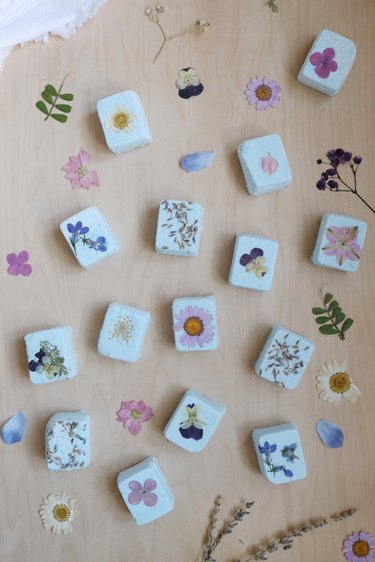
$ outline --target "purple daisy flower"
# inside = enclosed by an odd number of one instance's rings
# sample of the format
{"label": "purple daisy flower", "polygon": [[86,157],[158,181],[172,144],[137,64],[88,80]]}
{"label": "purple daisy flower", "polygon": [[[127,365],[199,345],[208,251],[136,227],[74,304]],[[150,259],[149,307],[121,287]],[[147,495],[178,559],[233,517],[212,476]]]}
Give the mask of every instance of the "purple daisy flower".
{"label": "purple daisy flower", "polygon": [[213,317],[210,312],[201,308],[201,307],[190,305],[180,310],[175,316],[177,321],[173,326],[174,332],[183,331],[183,332],[179,340],[181,344],[191,348],[199,347],[203,348],[205,344],[213,340],[214,336],[214,326],[212,325]]}
{"label": "purple daisy flower", "polygon": [[346,560],[350,562],[373,562],[375,559],[375,538],[370,534],[361,530],[362,531],[352,533],[343,543],[342,549]]}
{"label": "purple daisy flower", "polygon": [[257,110],[267,110],[275,106],[279,103],[281,95],[281,88],[279,84],[276,80],[269,80],[266,76],[262,79],[258,76],[251,78],[247,84],[245,94],[248,101],[249,105],[255,105]]}

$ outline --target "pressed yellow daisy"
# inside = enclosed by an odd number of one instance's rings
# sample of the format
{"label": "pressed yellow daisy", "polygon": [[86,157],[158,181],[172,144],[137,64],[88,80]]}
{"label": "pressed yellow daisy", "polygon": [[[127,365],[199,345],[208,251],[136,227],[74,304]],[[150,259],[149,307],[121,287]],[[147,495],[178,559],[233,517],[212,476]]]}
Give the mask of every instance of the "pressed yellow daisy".
{"label": "pressed yellow daisy", "polygon": [[52,532],[58,534],[72,532],[72,523],[77,516],[78,512],[75,498],[64,492],[60,493],[62,494],[56,495],[51,494],[45,499],[44,499],[39,512],[42,518],[43,526],[47,529],[51,529]]}
{"label": "pressed yellow daisy", "polygon": [[112,132],[129,132],[133,129],[134,123],[134,119],[132,115],[123,107],[118,106],[107,118],[106,123],[106,127]]}
{"label": "pressed yellow daisy", "polygon": [[345,398],[353,403],[354,403],[361,394],[360,390],[353,382],[351,378],[346,372],[347,366],[347,362],[343,361],[341,365],[335,360],[332,363],[328,362],[322,366],[318,373],[316,386],[319,392],[319,397],[327,401],[332,404],[339,405],[342,399]]}

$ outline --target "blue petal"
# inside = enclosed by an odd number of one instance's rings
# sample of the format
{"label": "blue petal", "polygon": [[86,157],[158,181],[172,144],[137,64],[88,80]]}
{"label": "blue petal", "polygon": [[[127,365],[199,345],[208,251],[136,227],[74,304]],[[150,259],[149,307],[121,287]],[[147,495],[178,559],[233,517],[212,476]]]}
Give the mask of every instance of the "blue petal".
{"label": "blue petal", "polygon": [[187,172],[196,172],[208,167],[211,166],[215,157],[215,151],[199,151],[194,153],[185,155],[182,159],[180,164],[183,169]]}
{"label": "blue petal", "polygon": [[87,234],[89,231],[89,227],[82,227],[82,222],[81,224],[81,228],[80,226],[79,233],[82,234]]}
{"label": "blue petal", "polygon": [[6,422],[2,429],[2,436],[4,443],[8,444],[12,444],[20,442],[23,438],[26,431],[27,423],[27,418],[25,414],[20,410],[15,415]]}
{"label": "blue petal", "polygon": [[325,419],[320,419],[316,424],[316,429],[318,434],[322,441],[327,447],[332,448],[338,448],[342,447],[344,440],[344,434],[341,428],[337,425]]}
{"label": "blue petal", "polygon": [[74,234],[75,232],[75,228],[73,224],[72,223],[68,223],[67,225],[67,229],[69,233]]}
{"label": "blue petal", "polygon": [[274,453],[276,451],[277,447],[277,445],[276,444],[272,444],[270,447],[270,453]]}
{"label": "blue petal", "polygon": [[293,472],[291,470],[284,468],[283,469],[285,476],[289,477],[293,477]]}

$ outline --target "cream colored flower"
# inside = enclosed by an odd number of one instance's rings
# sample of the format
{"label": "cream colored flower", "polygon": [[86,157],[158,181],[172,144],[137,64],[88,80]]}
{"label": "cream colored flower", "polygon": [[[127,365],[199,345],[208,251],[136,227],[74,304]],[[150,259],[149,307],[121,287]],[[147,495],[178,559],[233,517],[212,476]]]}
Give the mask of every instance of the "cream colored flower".
{"label": "cream colored flower", "polygon": [[134,119],[132,115],[123,107],[118,106],[113,112],[109,114],[106,120],[106,127],[112,132],[118,133],[121,132],[129,132],[133,129],[134,123]]}
{"label": "cream colored flower", "polygon": [[176,85],[178,89],[184,89],[189,86],[197,86],[201,83],[201,79],[198,75],[195,69],[191,67],[180,70],[178,74],[180,78],[176,81]]}
{"label": "cream colored flower", "polygon": [[64,492],[60,493],[62,494],[55,495],[50,494],[46,499],[44,499],[39,512],[42,518],[43,526],[47,529],[51,529],[52,532],[58,534],[72,532],[72,527],[71,523],[76,519],[78,512],[75,498]]}
{"label": "cream colored flower", "polygon": [[353,382],[351,378],[346,372],[347,366],[347,362],[343,361],[341,365],[335,360],[332,363],[328,362],[322,366],[318,373],[316,386],[319,392],[319,397],[322,399],[327,401],[332,404],[339,405],[342,399],[345,398],[353,403],[354,403],[361,394],[360,390]]}

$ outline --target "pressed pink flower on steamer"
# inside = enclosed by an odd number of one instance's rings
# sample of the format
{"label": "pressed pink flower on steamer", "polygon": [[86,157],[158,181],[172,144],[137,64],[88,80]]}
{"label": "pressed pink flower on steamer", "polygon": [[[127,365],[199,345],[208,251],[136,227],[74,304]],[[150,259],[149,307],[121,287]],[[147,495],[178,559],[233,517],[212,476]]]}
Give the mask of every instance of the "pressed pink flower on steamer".
{"label": "pressed pink flower on steamer", "polygon": [[143,402],[145,401],[136,401],[132,400],[130,401],[125,401],[121,402],[121,406],[117,413],[117,421],[120,421],[123,425],[124,429],[128,429],[130,433],[134,436],[138,435],[142,428],[142,423],[149,421],[154,415],[152,409]]}
{"label": "pressed pink flower on steamer", "polygon": [[360,246],[357,242],[358,234],[358,226],[350,227],[342,227],[332,226],[328,228],[327,227],[325,235],[329,243],[322,248],[322,251],[329,256],[336,256],[336,262],[341,266],[347,258],[352,261],[357,261],[360,259],[362,250]]}
{"label": "pressed pink flower on steamer", "polygon": [[129,488],[132,490],[128,496],[128,500],[129,504],[134,505],[138,505],[143,502],[145,506],[150,507],[155,506],[158,500],[157,494],[153,492],[157,486],[157,482],[152,479],[146,479],[143,485],[138,481],[131,481],[129,484]]}
{"label": "pressed pink flower on steamer", "polygon": [[99,186],[99,180],[96,170],[88,170],[88,166],[92,159],[90,154],[82,148],[81,148],[77,156],[73,155],[69,156],[69,161],[60,169],[66,173],[64,177],[70,181],[72,189],[75,190],[82,188],[89,190],[92,185]]}
{"label": "pressed pink flower on steamer", "polygon": [[337,71],[338,67],[337,61],[333,60],[336,55],[334,48],[325,48],[322,53],[318,52],[313,53],[309,58],[310,63],[314,66],[315,73],[321,78],[326,79],[328,78],[331,72]]}

